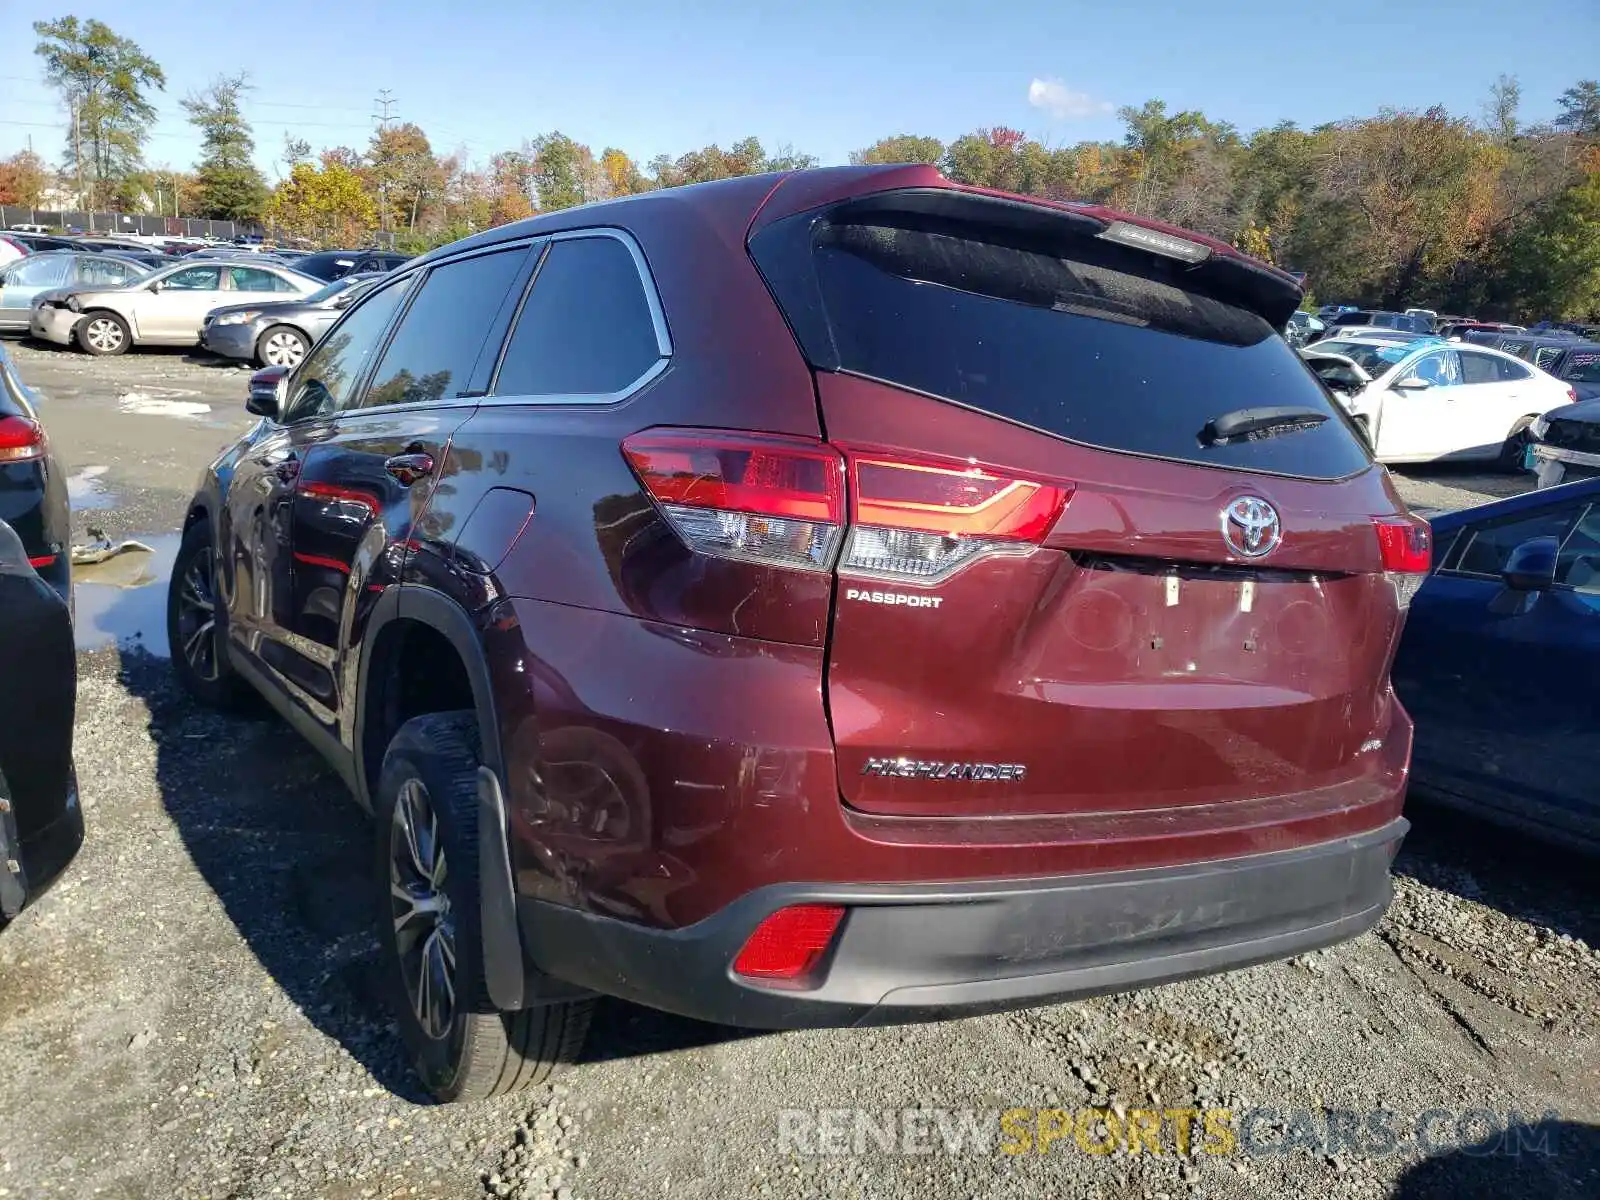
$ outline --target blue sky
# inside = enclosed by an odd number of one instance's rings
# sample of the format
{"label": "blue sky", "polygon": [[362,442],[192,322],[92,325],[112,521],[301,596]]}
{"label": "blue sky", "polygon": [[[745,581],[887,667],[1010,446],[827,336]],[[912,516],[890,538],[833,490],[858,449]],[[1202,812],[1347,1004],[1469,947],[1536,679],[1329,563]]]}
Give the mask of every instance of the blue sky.
{"label": "blue sky", "polygon": [[0,7],[0,156],[28,144],[55,161],[63,148],[63,110],[42,83],[30,22],[65,14],[98,17],[141,44],[167,70],[168,88],[156,101],[163,115],[146,152],[151,164],[188,167],[198,146],[177,101],[221,72],[249,70],[259,159],[270,177],[286,129],[322,145],[365,145],[380,88],[392,91],[395,116],[421,124],[438,150],[462,149],[475,161],[553,128],[599,148],[615,143],[639,160],[754,134],[770,149],[787,143],[832,163],[883,135],[910,131],[949,139],[982,125],[1011,125],[1050,144],[1121,136],[1114,108],[1160,96],[1172,109],[1197,108],[1248,131],[1288,118],[1305,125],[1372,113],[1384,105],[1421,108],[1435,103],[1474,117],[1499,72],[1520,76],[1525,122],[1549,119],[1561,90],[1600,70],[1600,2],[1587,0],[1402,0],[1372,5],[1298,0],[1121,0],[1116,5],[1078,0],[823,0],[775,5],[757,0],[597,0],[555,5],[482,0],[277,0],[249,5],[7,0]]}

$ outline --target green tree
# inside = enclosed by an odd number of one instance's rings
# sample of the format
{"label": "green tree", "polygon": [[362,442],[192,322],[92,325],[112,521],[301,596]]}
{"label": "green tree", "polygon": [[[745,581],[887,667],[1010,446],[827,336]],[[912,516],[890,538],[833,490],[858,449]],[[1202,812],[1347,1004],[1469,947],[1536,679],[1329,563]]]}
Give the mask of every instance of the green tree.
{"label": "green tree", "polygon": [[1595,319],[1600,316],[1600,150],[1591,149],[1586,159],[1586,168],[1580,181],[1560,194],[1508,242],[1504,257],[1505,290],[1526,314],[1556,318]]}
{"label": "green tree", "polygon": [[1502,74],[1491,88],[1489,96],[1484,106],[1484,124],[1490,134],[1503,143],[1509,144],[1516,138],[1519,128],[1518,121],[1521,93],[1519,80],[1514,76]]}
{"label": "green tree", "polygon": [[851,152],[849,158],[853,165],[916,163],[937,164],[944,158],[946,147],[938,138],[907,134],[900,134],[881,139],[865,149]]}
{"label": "green tree", "polygon": [[44,61],[46,78],[67,104],[73,121],[68,137],[68,163],[71,176],[88,203],[106,203],[122,178],[138,168],[144,146],[157,115],[148,93],[165,89],[165,76],[160,66],[133,41],[119,35],[102,22],[67,16],[55,21],[36,21],[32,27],[39,38],[34,51]]}
{"label": "green tree", "polygon": [[252,129],[241,108],[241,98],[249,88],[248,77],[244,73],[216,78],[204,91],[192,94],[181,102],[190,122],[202,135],[202,149],[196,172],[199,180],[198,209],[202,217],[226,220],[252,220],[260,217],[267,198],[266,181],[253,161],[254,143]]}
{"label": "green tree", "polygon": [[1564,92],[1557,100],[1562,112],[1553,122],[1556,128],[1588,138],[1600,137],[1600,82],[1593,80],[1582,80]]}
{"label": "green tree", "polygon": [[602,196],[600,172],[590,148],[557,131],[535,138],[528,148],[532,165],[531,178],[540,210],[548,211],[569,208]]}

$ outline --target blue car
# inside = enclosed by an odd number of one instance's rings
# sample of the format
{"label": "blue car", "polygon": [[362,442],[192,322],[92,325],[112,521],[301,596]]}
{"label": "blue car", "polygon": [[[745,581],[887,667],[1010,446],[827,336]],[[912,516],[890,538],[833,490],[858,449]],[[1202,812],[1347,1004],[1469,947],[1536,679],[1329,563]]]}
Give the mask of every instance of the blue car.
{"label": "blue car", "polygon": [[1434,532],[1434,568],[1413,600],[1393,670],[1395,689],[1416,723],[1412,786],[1422,796],[1464,808],[1493,821],[1592,852],[1600,852],[1600,649],[1600,478],[1524,494],[1473,508],[1429,516]]}
{"label": "blue car", "polygon": [[41,293],[62,287],[83,286],[111,287],[124,285],[150,273],[150,267],[108,254],[65,251],[52,251],[28,255],[0,268],[0,332],[25,333],[29,329],[32,301]]}

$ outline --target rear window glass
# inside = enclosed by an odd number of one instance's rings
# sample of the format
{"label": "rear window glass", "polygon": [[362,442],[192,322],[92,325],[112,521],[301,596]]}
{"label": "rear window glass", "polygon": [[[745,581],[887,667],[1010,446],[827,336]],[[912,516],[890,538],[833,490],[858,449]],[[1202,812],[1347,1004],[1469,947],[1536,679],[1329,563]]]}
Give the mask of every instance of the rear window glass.
{"label": "rear window glass", "polygon": [[[818,341],[817,316],[831,345],[805,347],[813,362],[930,394],[1074,441],[1113,450],[1212,465],[1333,479],[1362,470],[1371,460],[1341,412],[1296,353],[1261,316],[1180,286],[1183,265],[1082,236],[1059,242],[1072,257],[1011,242],[978,226],[908,227],[888,219],[814,223],[809,230],[817,296],[810,295],[790,245],[766,254],[763,270],[801,338]],[[1307,409],[1325,420],[1249,439],[1207,443],[1207,424],[1239,410],[1267,407]]]}

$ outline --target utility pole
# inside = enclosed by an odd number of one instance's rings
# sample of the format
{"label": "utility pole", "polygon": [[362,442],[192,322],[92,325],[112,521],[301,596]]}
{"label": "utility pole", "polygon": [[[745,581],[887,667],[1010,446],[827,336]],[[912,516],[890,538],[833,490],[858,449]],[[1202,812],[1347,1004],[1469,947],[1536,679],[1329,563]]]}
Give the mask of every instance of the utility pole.
{"label": "utility pole", "polygon": [[[373,118],[378,124],[380,134],[387,132],[394,118],[392,109],[397,104],[390,89],[380,89],[375,104],[380,111],[373,113]],[[387,247],[393,244],[390,232],[390,214],[387,199],[387,181],[380,177],[379,183],[380,201],[380,224],[383,235],[382,242]]]}

